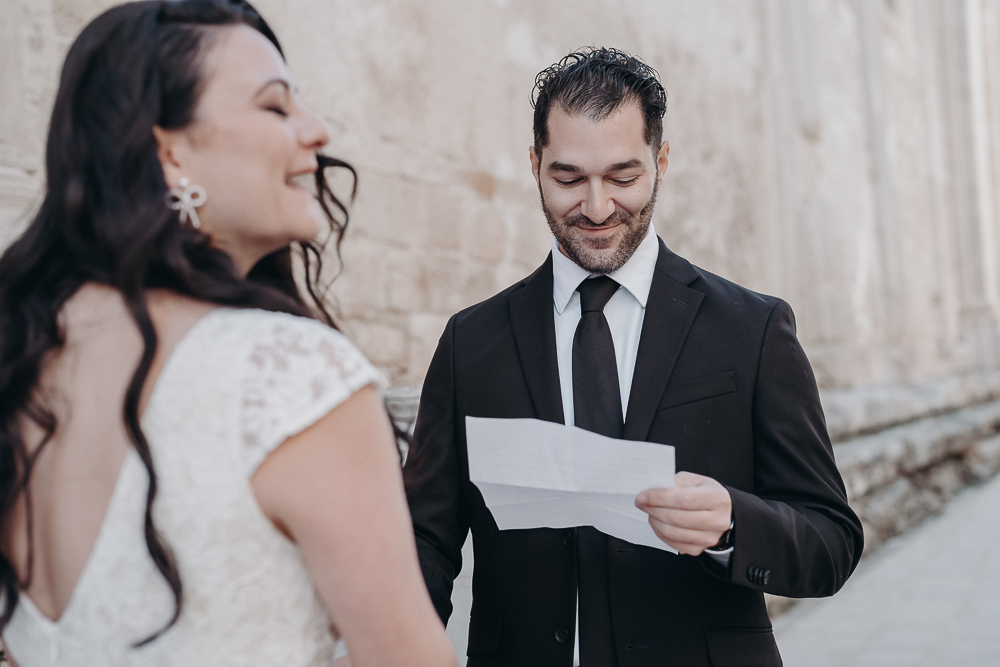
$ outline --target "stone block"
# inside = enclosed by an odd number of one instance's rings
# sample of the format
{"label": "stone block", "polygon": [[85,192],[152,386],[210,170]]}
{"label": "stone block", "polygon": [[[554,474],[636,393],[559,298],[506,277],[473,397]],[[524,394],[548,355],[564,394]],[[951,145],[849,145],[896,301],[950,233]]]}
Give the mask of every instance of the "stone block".
{"label": "stone block", "polygon": [[432,313],[419,313],[408,316],[409,346],[407,352],[407,371],[400,381],[417,384],[424,380],[424,371],[429,364],[450,316],[446,314]]}
{"label": "stone block", "polygon": [[969,427],[973,429],[978,436],[985,437],[992,435],[1000,429],[1000,402],[991,402],[975,406],[956,412],[955,417],[967,423]]}
{"label": "stone block", "polygon": [[378,321],[351,320],[344,327],[351,340],[358,346],[368,359],[388,376],[388,380],[393,383],[405,365],[406,358],[407,333],[403,324]]}
{"label": "stone block", "polygon": [[849,498],[854,499],[861,498],[871,491],[889,483],[898,476],[915,475],[950,457],[961,457],[981,439],[1000,431],[1000,401],[965,408],[945,415],[926,418],[837,444],[833,450],[845,480]]}
{"label": "stone block", "polygon": [[994,436],[978,442],[968,451],[965,460],[969,479],[976,482],[985,481],[1000,472],[1000,436]]}
{"label": "stone block", "polygon": [[495,265],[503,259],[506,253],[508,237],[508,221],[497,206],[482,206],[476,216],[467,241],[469,251],[472,257],[490,264]]}
{"label": "stone block", "polygon": [[452,315],[466,305],[463,292],[462,268],[460,257],[441,255],[426,257],[423,272],[428,294],[428,310],[435,313]]}
{"label": "stone block", "polygon": [[461,299],[465,305],[472,305],[488,298],[499,291],[494,269],[489,263],[480,262],[468,265],[464,272],[464,278],[461,284]]}
{"label": "stone block", "polygon": [[385,392],[384,399],[391,416],[398,426],[404,430],[411,430],[416,417],[420,394],[421,385],[405,385],[392,387]]}
{"label": "stone block", "polygon": [[852,504],[862,519],[866,537],[866,551],[907,530],[927,517],[940,511],[944,504],[968,483],[990,477],[1000,469],[1000,436],[995,434],[1000,428],[1000,400],[934,417],[929,417],[839,444],[835,448],[838,464],[841,468]]}
{"label": "stone block", "polygon": [[425,311],[429,308],[430,300],[430,294],[427,287],[426,268],[421,256],[396,250],[390,254],[391,258],[387,267],[387,300],[389,308],[393,311],[405,314]]}
{"label": "stone block", "polygon": [[872,528],[870,538],[873,542],[873,546],[902,533],[926,517],[938,512],[943,506],[943,499],[931,489],[918,487],[907,478],[899,478],[892,483],[875,491],[862,502],[855,505],[859,513]]}
{"label": "stone block", "polygon": [[906,447],[905,441],[897,432],[886,432],[860,438],[836,445],[834,449],[836,460],[844,478],[849,499],[859,498],[864,496],[872,489],[889,483],[898,476],[899,463],[905,455]]}
{"label": "stone block", "polygon": [[993,400],[1000,396],[1000,372],[988,371],[879,386],[860,386],[852,389],[826,390],[821,393],[829,431],[834,441],[839,441],[868,432],[882,430],[900,424]]}
{"label": "stone block", "polygon": [[962,457],[951,457],[940,462],[926,471],[926,473],[920,477],[918,482],[920,486],[934,493],[943,503],[952,498],[967,483]]}
{"label": "stone block", "polygon": [[773,595],[766,593],[764,594],[766,607],[769,617],[772,619],[786,612],[794,606],[799,601],[796,599]]}
{"label": "stone block", "polygon": [[527,275],[543,261],[551,246],[552,235],[538,204],[530,205],[526,203],[513,212],[511,225],[512,241],[512,258],[520,264],[525,270],[523,275]]}
{"label": "stone block", "polygon": [[428,192],[427,215],[427,231],[426,240],[429,247],[433,249],[455,251],[460,250],[463,231],[471,226],[473,221],[469,219],[469,211],[462,199],[451,188],[437,187],[431,187]]}
{"label": "stone block", "polygon": [[906,452],[900,463],[902,474],[909,474],[933,464],[948,455],[971,445],[977,434],[979,423],[975,419],[963,420],[952,415],[948,415],[940,417],[922,420],[917,425],[902,427],[905,431]]}
{"label": "stone block", "polygon": [[428,222],[427,217],[426,197],[423,192],[425,185],[406,179],[395,178],[393,174],[374,169],[359,170],[359,187],[358,194],[352,213],[353,223],[384,243],[404,248],[413,248],[423,245]]}
{"label": "stone block", "polygon": [[386,260],[387,252],[385,245],[372,236],[357,230],[350,230],[342,245],[343,271],[331,287],[330,294],[348,317],[371,317],[375,314],[389,310],[389,293],[388,282],[393,270]]}

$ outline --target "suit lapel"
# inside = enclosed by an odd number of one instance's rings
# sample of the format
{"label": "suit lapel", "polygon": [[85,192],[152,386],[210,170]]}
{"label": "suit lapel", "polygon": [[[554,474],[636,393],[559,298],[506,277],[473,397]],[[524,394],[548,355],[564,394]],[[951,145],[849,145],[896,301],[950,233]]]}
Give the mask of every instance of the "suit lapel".
{"label": "suit lapel", "polygon": [[663,392],[704,297],[703,293],[688,287],[699,275],[690,263],[670,251],[660,239],[660,249],[643,321],[626,418],[623,438],[630,440],[644,440],[649,432]]}
{"label": "suit lapel", "polygon": [[565,424],[560,388],[553,308],[553,283],[552,260],[551,253],[544,264],[523,282],[523,288],[513,293],[509,299],[511,324],[521,366],[538,419]]}

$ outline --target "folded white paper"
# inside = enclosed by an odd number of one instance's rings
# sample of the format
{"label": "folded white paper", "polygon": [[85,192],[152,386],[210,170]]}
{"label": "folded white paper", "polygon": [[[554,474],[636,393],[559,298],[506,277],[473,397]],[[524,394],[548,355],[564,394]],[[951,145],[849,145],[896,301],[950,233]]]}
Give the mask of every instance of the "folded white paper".
{"label": "folded white paper", "polygon": [[633,505],[636,495],[645,489],[674,487],[674,448],[667,445],[615,439],[577,428],[534,419],[500,419],[467,417],[466,426],[470,479],[480,490],[500,529],[557,528],[592,526],[605,533],[636,544],[677,552],[657,537],[648,523],[648,516]]}

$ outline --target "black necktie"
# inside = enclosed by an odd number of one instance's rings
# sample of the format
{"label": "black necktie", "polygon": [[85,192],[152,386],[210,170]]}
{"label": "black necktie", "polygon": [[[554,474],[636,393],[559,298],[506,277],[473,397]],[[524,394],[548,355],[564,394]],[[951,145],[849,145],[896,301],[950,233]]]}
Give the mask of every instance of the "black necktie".
{"label": "black necktie", "polygon": [[[614,345],[604,308],[619,286],[613,279],[604,276],[582,281],[577,290],[581,296],[581,318],[574,336],[572,369],[575,422],[576,426],[610,437],[621,438],[623,433],[622,406]],[[577,574],[579,601],[579,638],[581,667],[616,667],[617,659],[611,616],[610,593],[608,571],[608,538],[590,525],[577,528]]]}
{"label": "black necktie", "polygon": [[581,298],[581,317],[574,336],[572,356],[572,369],[575,423],[578,427],[615,438],[621,438],[623,429],[622,407],[614,344],[608,322],[603,312],[606,304],[619,287],[618,283],[605,275],[597,278],[585,279],[577,288]]}

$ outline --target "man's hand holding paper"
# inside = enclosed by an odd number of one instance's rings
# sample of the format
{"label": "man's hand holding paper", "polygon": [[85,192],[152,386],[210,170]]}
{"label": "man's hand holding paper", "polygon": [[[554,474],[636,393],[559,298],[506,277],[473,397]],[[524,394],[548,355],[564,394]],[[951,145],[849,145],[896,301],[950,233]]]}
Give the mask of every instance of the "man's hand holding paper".
{"label": "man's hand holding paper", "polygon": [[688,472],[678,472],[674,479],[674,488],[649,489],[638,494],[635,503],[637,507],[648,514],[650,526],[659,538],[676,549],[679,553],[696,556],[717,544],[723,534],[731,526],[732,504],[730,494],[722,484],[712,478]]}
{"label": "man's hand holding paper", "polygon": [[636,495],[648,489],[660,492],[674,485],[674,448],[667,445],[612,439],[578,428],[532,419],[493,419],[466,417],[470,478],[480,490],[500,529],[561,528],[590,525],[605,533],[633,543],[677,552],[657,536],[646,513],[636,506]]}

